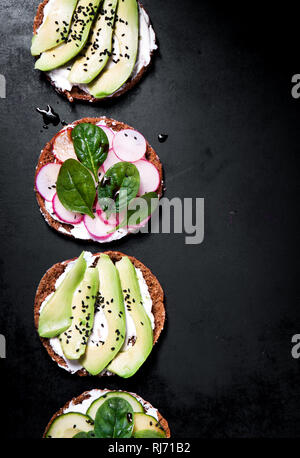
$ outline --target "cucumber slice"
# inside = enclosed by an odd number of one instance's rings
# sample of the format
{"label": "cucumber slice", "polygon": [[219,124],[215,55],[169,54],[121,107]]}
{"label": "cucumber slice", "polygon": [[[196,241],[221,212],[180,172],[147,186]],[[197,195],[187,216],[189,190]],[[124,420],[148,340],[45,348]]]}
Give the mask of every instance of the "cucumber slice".
{"label": "cucumber slice", "polygon": [[54,419],[48,430],[46,434],[46,438],[71,438],[80,432],[87,432],[92,431],[94,427],[93,422],[89,416],[79,413],[75,413],[71,412],[66,414],[63,414]]}
{"label": "cucumber slice", "polygon": [[145,437],[143,438],[150,437],[162,437],[160,438],[166,437],[165,431],[160,424],[158,420],[151,416],[144,413],[135,413],[134,418],[134,422],[133,437],[140,438]]}
{"label": "cucumber slice", "polygon": [[101,405],[108,399],[112,397],[119,397],[125,399],[132,407],[134,412],[138,412],[143,413],[144,411],[142,404],[134,397],[128,393],[124,392],[121,392],[115,391],[113,392],[109,392],[93,402],[87,411],[87,415],[94,420],[96,416],[96,414]]}

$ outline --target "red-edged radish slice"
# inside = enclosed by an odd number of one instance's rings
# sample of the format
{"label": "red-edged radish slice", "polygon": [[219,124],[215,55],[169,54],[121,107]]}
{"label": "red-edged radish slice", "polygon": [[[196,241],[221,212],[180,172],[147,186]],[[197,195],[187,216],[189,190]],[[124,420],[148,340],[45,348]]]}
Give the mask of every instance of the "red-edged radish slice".
{"label": "red-edged radish slice", "polygon": [[105,212],[102,210],[99,204],[99,202],[97,202],[96,207],[96,211],[99,217],[106,225],[111,225],[109,226],[115,227],[117,226],[119,221],[118,214],[116,213],[113,214],[107,219]]}
{"label": "red-edged radish slice", "polygon": [[50,163],[43,166],[38,173],[36,177],[35,186],[37,190],[44,199],[51,202],[53,197],[56,192],[56,185],[57,179],[61,165],[56,163]]}
{"label": "red-edged radish slice", "polygon": [[95,239],[100,240],[104,240],[111,236],[111,233],[107,233],[114,229],[114,227],[109,224],[105,224],[103,220],[99,217],[97,213],[95,213],[95,217],[93,220],[90,216],[86,215],[85,214],[83,220],[86,228],[90,235]]}
{"label": "red-edged radish slice", "polygon": [[106,159],[102,165],[103,168],[105,172],[114,165],[119,162],[121,162],[121,160],[117,157],[113,151],[109,151]]}
{"label": "red-edged radish slice", "polygon": [[58,197],[57,193],[53,196],[52,202],[53,210],[60,220],[66,223],[75,225],[80,223],[83,219],[83,215],[79,213],[70,211],[66,209],[65,208],[61,203]]}
{"label": "red-edged radish slice", "polygon": [[58,133],[54,140],[53,147],[53,153],[56,158],[57,159],[62,162],[66,161],[68,159],[72,158],[77,160],[77,157],[75,152],[71,135],[72,128],[68,128],[63,130]]}
{"label": "red-edged radish slice", "polygon": [[140,187],[138,193],[139,197],[140,196],[146,193],[156,191],[160,183],[160,176],[158,171],[153,164],[146,160],[141,160],[134,163],[137,168],[139,172],[140,176]]}
{"label": "red-edged radish slice", "polygon": [[146,152],[146,141],[144,137],[138,132],[134,130],[129,129],[125,129],[116,133],[113,140],[113,149],[118,158],[123,161],[131,162],[135,162],[143,158]]}
{"label": "red-edged radish slice", "polygon": [[148,221],[150,220],[151,216],[149,216],[139,224],[135,225],[129,225],[127,226],[129,230],[135,230],[145,226]]}
{"label": "red-edged radish slice", "polygon": [[111,150],[112,149],[113,139],[115,135],[114,131],[106,126],[100,123],[95,124],[98,126],[104,131],[107,136],[109,143],[109,150]]}

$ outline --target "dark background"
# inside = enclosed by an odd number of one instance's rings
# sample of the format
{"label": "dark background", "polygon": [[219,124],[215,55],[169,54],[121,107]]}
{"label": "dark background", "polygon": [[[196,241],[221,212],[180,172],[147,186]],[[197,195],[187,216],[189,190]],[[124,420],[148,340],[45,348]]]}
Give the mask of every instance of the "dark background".
{"label": "dark background", "polygon": [[[299,361],[291,358],[291,337],[300,331],[300,308],[297,300],[296,250],[298,241],[297,210],[300,101],[291,97],[291,76],[300,72],[297,24],[298,13],[293,5],[286,2],[263,11],[260,3],[199,1],[144,0],[159,39],[159,49],[152,68],[140,84],[129,93],[116,101],[96,106],[69,103],[57,94],[33,68],[34,61],[29,52],[33,18],[39,0],[13,1],[0,3],[0,71],[7,79],[7,99],[0,99],[1,151],[0,193],[1,197],[1,277],[0,332],[7,338],[7,359],[0,360],[2,437],[39,438],[52,414],[74,396],[94,387],[132,390],[154,404],[168,420],[174,437],[291,437],[300,435],[300,404]],[[33,324],[33,304],[36,287],[47,268],[58,261],[77,256],[84,249],[95,252],[107,248],[93,243],[83,243],[66,238],[47,226],[40,214],[33,191],[33,177],[40,150],[60,127],[44,129],[41,116],[35,111],[36,107],[45,108],[48,103],[68,122],[87,116],[107,115],[134,126],[143,133],[157,151],[164,165],[167,197],[205,197],[205,241],[200,245],[185,245],[184,235],[137,235],[109,245],[113,249],[120,250],[141,259],[158,277],[166,293],[167,324],[161,339],[140,371],[132,379],[104,378],[77,378],[58,368],[41,345]],[[169,134],[167,142],[160,145],[156,136],[161,132]]]}

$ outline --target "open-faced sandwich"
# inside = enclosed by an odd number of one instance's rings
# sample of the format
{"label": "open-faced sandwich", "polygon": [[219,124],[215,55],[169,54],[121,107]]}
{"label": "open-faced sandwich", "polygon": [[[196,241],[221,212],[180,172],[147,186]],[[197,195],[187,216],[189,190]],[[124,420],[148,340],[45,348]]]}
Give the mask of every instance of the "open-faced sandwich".
{"label": "open-faced sandwich", "polygon": [[102,117],[100,118],[85,118],[66,126],[46,144],[40,155],[35,176],[35,188],[37,200],[43,215],[48,224],[59,232],[78,239],[91,240],[104,243],[119,239],[145,225],[155,210],[163,190],[162,165],[156,153],[141,134],[126,124]]}
{"label": "open-faced sandwich", "polygon": [[51,357],[61,367],[72,373],[79,375],[118,375],[124,378],[133,376],[150,354],[164,326],[165,314],[163,290],[157,279],[150,270],[134,257],[127,256],[119,252],[111,251],[95,255],[84,251],[79,258],[55,264],[46,272],[37,289],[34,308],[35,325],[43,344]]}
{"label": "open-faced sandwich", "polygon": [[71,102],[75,99],[79,99],[94,102],[105,98],[119,96],[135,85],[141,78],[151,61],[152,54],[157,47],[155,34],[150,23],[149,17],[141,4],[135,0],[44,0],[39,6],[34,21],[31,54],[38,57],[34,67],[45,72],[47,77],[58,92],[63,93]]}
{"label": "open-faced sandwich", "polygon": [[82,393],[80,396],[74,398],[56,413],[52,417],[44,433],[44,438],[159,438],[170,438],[170,432],[168,422],[162,416],[156,408],[136,394],[123,391],[115,391],[96,389]]}

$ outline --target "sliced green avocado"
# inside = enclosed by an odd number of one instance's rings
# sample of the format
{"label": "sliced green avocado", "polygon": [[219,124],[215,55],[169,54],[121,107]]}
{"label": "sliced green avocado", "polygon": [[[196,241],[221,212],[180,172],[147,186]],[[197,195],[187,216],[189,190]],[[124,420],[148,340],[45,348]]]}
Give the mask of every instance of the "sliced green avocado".
{"label": "sliced green avocado", "polygon": [[94,341],[94,332],[91,336],[86,347],[86,351],[81,360],[82,365],[91,375],[96,375],[104,369],[119,351],[124,342],[126,329],[125,318],[125,312],[122,291],[118,271],[108,255],[101,254],[97,266],[99,271],[100,287],[100,307],[102,307],[106,319],[108,330],[107,338],[103,341]]}
{"label": "sliced green avocado", "polygon": [[63,414],[55,418],[47,432],[45,438],[71,438],[80,432],[90,432],[94,428],[92,419],[86,415],[80,413],[70,412],[71,413]]}
{"label": "sliced green avocado", "polygon": [[100,9],[98,18],[91,31],[88,46],[85,48],[83,57],[77,58],[68,77],[72,83],[90,83],[101,71],[105,66],[111,54],[112,44],[112,36],[114,24],[116,5],[117,7],[118,0],[104,0],[102,7]]}
{"label": "sliced green avocado", "polygon": [[82,281],[79,285],[73,297],[71,315],[71,326],[61,334],[59,338],[64,355],[71,360],[75,360],[80,358],[84,354],[88,338],[92,331],[94,318],[94,307],[99,287],[99,274],[97,269],[93,268],[88,268]]}
{"label": "sliced green avocado", "polygon": [[38,332],[41,337],[50,338],[54,337],[60,334],[70,327],[71,323],[71,306],[74,293],[79,284],[83,279],[86,268],[86,262],[84,258],[84,251],[77,260],[71,270],[68,272],[60,285],[41,311],[39,319]]}
{"label": "sliced green avocado", "polygon": [[134,422],[133,437],[138,438],[154,438],[158,437],[162,438],[166,437],[165,431],[157,420],[153,417],[144,413],[134,413]]}
{"label": "sliced green avocado", "polygon": [[118,2],[118,7],[115,22],[115,28],[113,37],[114,43],[114,48],[115,52],[119,49],[118,56],[115,56],[109,61],[107,66],[104,70],[88,87],[91,94],[97,98],[103,98],[114,93],[128,80],[133,70],[136,60],[138,47],[139,25],[138,5],[136,0],[123,0]]}
{"label": "sliced green avocado", "polygon": [[122,377],[127,378],[135,374],[138,369],[142,365],[149,355],[153,346],[153,334],[150,320],[144,308],[137,276],[135,269],[128,257],[124,257],[115,264],[119,273],[126,307],[134,323],[136,331],[136,340],[133,346],[128,347],[126,351],[121,351],[109,365],[107,369],[112,372]]}
{"label": "sliced green avocado", "polygon": [[31,54],[35,56],[62,43],[68,35],[71,21],[77,0],[53,0],[49,5],[49,9],[46,15],[46,11],[47,5],[44,9],[44,18],[43,22],[32,39]]}
{"label": "sliced green avocado", "polygon": [[79,0],[73,16],[73,20],[71,26],[67,41],[56,47],[42,53],[42,54],[35,64],[35,68],[44,71],[50,71],[64,64],[76,56],[84,46],[88,38],[89,32],[94,18],[101,0]]}
{"label": "sliced green avocado", "polygon": [[103,395],[98,399],[97,399],[92,403],[87,411],[87,415],[93,419],[95,419],[96,415],[97,412],[100,407],[106,400],[111,398],[114,397],[119,397],[125,399],[130,404],[133,409],[134,412],[139,412],[143,413],[144,411],[142,404],[134,397],[130,394],[126,392],[114,391],[107,393]]}

